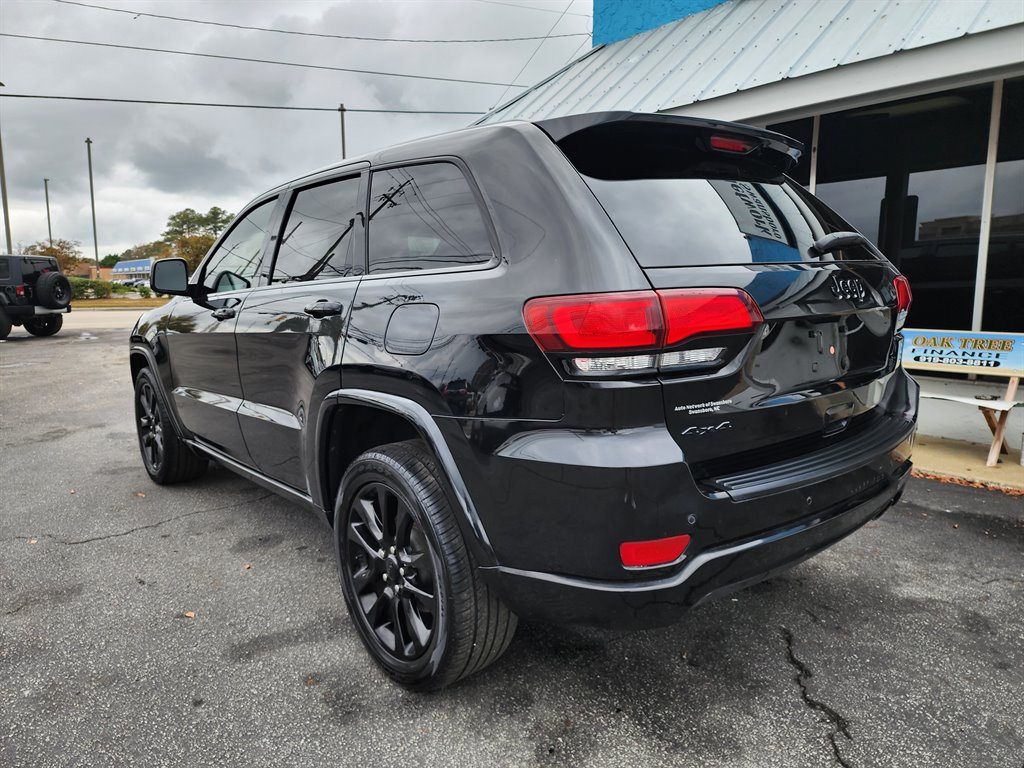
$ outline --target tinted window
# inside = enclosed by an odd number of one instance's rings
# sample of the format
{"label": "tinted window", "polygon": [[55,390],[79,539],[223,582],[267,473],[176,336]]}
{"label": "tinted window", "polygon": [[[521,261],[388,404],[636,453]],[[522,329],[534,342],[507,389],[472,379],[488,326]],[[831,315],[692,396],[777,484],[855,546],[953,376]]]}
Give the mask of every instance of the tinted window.
{"label": "tinted window", "polygon": [[356,218],[361,208],[359,197],[360,178],[356,176],[301,190],[296,196],[283,228],[272,278],[273,282],[296,280],[324,279],[359,274],[363,271],[361,255],[356,266],[355,234],[358,229]]}
{"label": "tinted window", "polygon": [[[633,254],[643,267],[671,267],[714,264],[776,263],[809,260],[873,258],[865,248],[848,248],[822,257],[812,256],[809,251],[816,230],[826,232],[850,228],[838,219],[830,221],[821,216],[824,206],[810,205],[814,200],[797,185],[693,178],[646,178],[607,180],[584,177],[614,222]],[[809,216],[815,219],[813,230],[808,220]]]}
{"label": "tinted window", "polygon": [[251,287],[259,267],[262,248],[277,199],[271,199],[260,204],[235,222],[229,233],[216,249],[206,264],[202,285],[215,292],[244,289]]}
{"label": "tinted window", "polygon": [[485,263],[491,259],[492,249],[487,228],[472,190],[459,168],[451,163],[434,163],[376,171],[372,176],[369,233],[369,272],[374,273],[397,271],[438,269]]}

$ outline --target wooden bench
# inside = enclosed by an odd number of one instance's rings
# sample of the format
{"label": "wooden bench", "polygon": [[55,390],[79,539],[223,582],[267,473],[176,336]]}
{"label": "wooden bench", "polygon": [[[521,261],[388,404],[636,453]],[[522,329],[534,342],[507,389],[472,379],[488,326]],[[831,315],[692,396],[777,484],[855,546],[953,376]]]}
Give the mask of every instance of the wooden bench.
{"label": "wooden bench", "polygon": [[[991,399],[990,395],[961,396],[949,394],[922,386],[921,397],[962,403],[978,407],[993,436],[986,464],[995,467],[1001,453],[1009,454],[1005,435],[1007,420],[1012,409],[1024,405],[1024,400],[1016,399],[1020,379],[1024,374],[1024,333],[969,332],[922,329],[904,329],[903,367],[911,371],[971,373],[1007,379],[1007,386],[1001,398]],[[1020,462],[1024,465],[1024,454]]]}

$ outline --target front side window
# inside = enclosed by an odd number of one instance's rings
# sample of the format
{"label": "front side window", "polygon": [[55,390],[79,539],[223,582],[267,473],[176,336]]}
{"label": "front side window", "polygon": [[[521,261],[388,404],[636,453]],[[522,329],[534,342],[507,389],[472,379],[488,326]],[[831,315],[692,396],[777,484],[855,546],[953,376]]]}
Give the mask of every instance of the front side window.
{"label": "front side window", "polygon": [[453,163],[439,162],[376,171],[372,174],[369,225],[369,270],[370,274],[395,271],[432,270],[482,264],[491,260],[493,251],[483,215],[471,188],[461,170]]}
{"label": "front side window", "polygon": [[298,191],[283,228],[271,282],[298,281],[350,276],[363,273],[361,249],[355,248],[358,226],[357,215],[362,208],[359,197],[360,177],[354,176]]}
{"label": "front side window", "polygon": [[276,202],[274,198],[262,203],[237,220],[228,234],[209,258],[204,271],[202,284],[213,293],[250,288],[253,283],[260,265],[260,257]]}

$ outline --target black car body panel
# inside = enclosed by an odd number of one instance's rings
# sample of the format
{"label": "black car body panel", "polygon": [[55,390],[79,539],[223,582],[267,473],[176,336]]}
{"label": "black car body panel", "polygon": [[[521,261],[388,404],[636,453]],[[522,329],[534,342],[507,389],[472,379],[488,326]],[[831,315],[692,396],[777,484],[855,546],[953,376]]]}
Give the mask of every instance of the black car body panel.
{"label": "black car body panel", "polygon": [[[764,577],[836,541],[895,503],[907,474],[917,411],[917,387],[898,364],[896,270],[873,249],[854,245],[823,255],[811,248],[824,234],[850,228],[781,176],[800,148],[777,134],[726,123],[606,112],[555,121],[484,126],[402,145],[294,180],[256,199],[275,201],[266,236],[253,251],[259,269],[225,291],[201,287],[232,233],[229,228],[191,281],[191,294],[144,315],[132,335],[132,368],[153,367],[183,439],[233,468],[330,516],[346,461],[373,442],[377,420],[389,439],[421,438],[437,457],[466,542],[487,581],[520,614],[558,621],[637,626],[665,623],[701,600]],[[720,357],[713,367],[689,369],[661,365],[636,375],[584,377],[573,371],[572,360],[541,348],[524,323],[524,303],[537,297],[694,289],[740,289],[752,298],[764,319],[750,330],[698,336],[678,347],[679,354],[713,345]],[[659,250],[615,213],[632,179],[627,162],[650,163],[650,149],[678,134],[697,148],[673,157],[662,181],[685,177],[690,192],[741,221],[737,200],[749,202],[754,224],[721,234],[739,256],[702,262],[700,252],[682,259]],[[414,208],[417,172],[441,164],[456,179],[464,206],[475,200],[481,224],[462,264],[432,267],[436,253],[421,235],[386,242],[421,255],[417,268],[375,271],[374,258],[392,259],[373,238],[378,223]],[[339,237],[351,241],[347,266],[329,279],[277,280],[282,249],[294,233],[292,212],[300,191],[358,176],[360,205]],[[686,534],[691,542],[681,560],[649,569],[624,568],[619,544]],[[722,132],[751,147],[743,157],[713,154],[707,141]],[[440,241],[468,239],[424,208],[416,209]],[[769,248],[751,232],[769,208],[780,221]],[[609,141],[624,148],[614,163],[599,152]]]}

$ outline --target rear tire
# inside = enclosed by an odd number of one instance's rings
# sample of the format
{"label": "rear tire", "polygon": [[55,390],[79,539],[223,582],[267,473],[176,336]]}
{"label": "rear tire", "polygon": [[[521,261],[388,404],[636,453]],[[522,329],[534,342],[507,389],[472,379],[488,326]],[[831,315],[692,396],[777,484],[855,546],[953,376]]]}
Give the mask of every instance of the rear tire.
{"label": "rear tire", "polygon": [[162,485],[176,484],[197,478],[205,472],[208,462],[207,458],[198,455],[177,435],[151,369],[143,368],[138,375],[135,384],[135,414],[140,449],[147,473],[155,483]]}
{"label": "rear tire", "polygon": [[28,319],[24,322],[24,327],[26,331],[35,336],[40,337],[45,337],[52,336],[61,330],[63,322],[63,316],[59,314],[50,314]]}
{"label": "rear tire", "polygon": [[480,670],[498,659],[509,648],[518,620],[479,577],[475,563],[463,539],[450,502],[437,477],[441,471],[432,455],[420,441],[408,441],[376,447],[360,455],[345,473],[335,508],[335,533],[343,590],[349,613],[368,652],[392,679],[411,690],[438,690]]}
{"label": "rear tire", "polygon": [[0,340],[3,340],[7,338],[12,328],[12,322],[6,313],[2,306],[0,306]]}
{"label": "rear tire", "polygon": [[36,300],[45,307],[52,309],[64,309],[70,304],[72,297],[72,291],[70,283],[66,276],[59,272],[46,272],[41,274],[36,282],[35,289]]}

